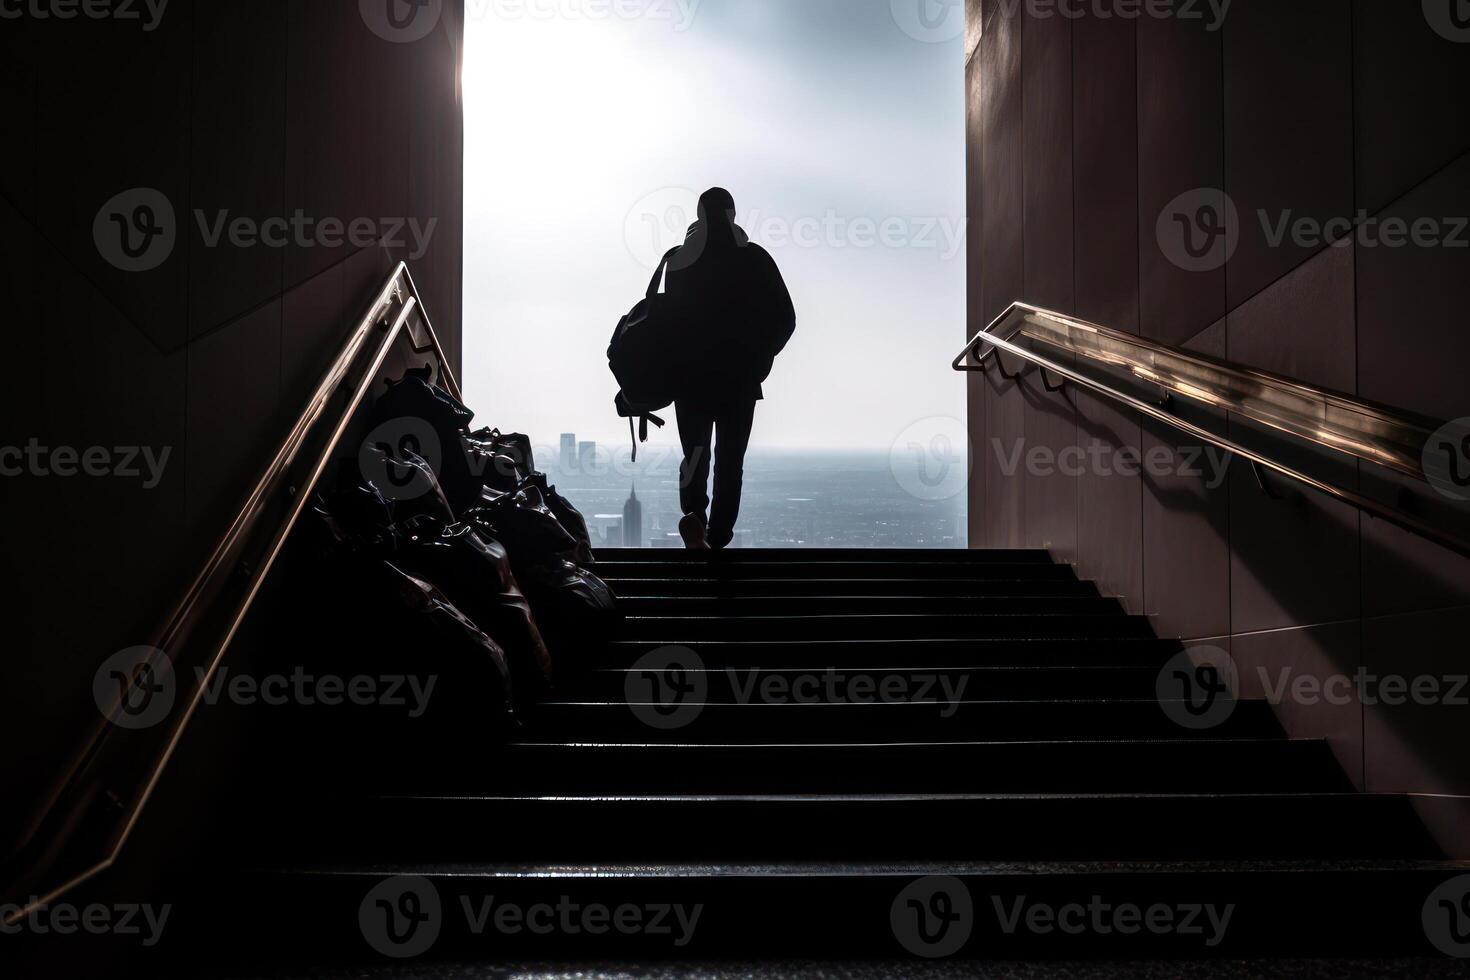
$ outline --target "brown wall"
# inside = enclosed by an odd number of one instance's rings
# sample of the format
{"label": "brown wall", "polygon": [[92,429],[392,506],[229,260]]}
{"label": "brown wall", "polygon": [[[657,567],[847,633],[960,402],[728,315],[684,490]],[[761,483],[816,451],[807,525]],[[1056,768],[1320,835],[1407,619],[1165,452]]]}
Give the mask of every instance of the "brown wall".
{"label": "brown wall", "polygon": [[[460,348],[462,129],[458,76],[462,3],[447,0],[432,34],[410,43],[392,43],[370,30],[355,0],[171,0],[153,30],[138,22],[22,18],[0,22],[0,75],[9,107],[0,162],[0,231],[12,399],[3,445],[25,445],[32,437],[48,447],[146,447],[171,454],[156,488],[125,477],[6,477],[7,660],[0,729],[5,804],[0,809],[0,839],[95,718],[90,685],[97,665],[117,650],[145,642],[222,531],[366,302],[396,261],[417,250],[407,231],[398,246],[385,219],[438,219],[426,252],[411,264],[440,336],[457,367]],[[177,239],[163,264],[148,271],[123,271],[108,262],[94,237],[94,219],[112,196],[142,186],[165,194],[176,214]],[[284,246],[209,244],[194,215],[202,209],[211,224],[222,209],[251,218],[374,219],[379,234],[360,228],[369,243],[332,245],[309,236]]]}
{"label": "brown wall", "polygon": [[[1039,16],[1025,4],[970,0],[974,47],[967,69],[972,243],[970,333],[1020,300],[1439,418],[1470,416],[1464,369],[1470,351],[1470,248],[1273,246],[1261,229],[1257,211],[1320,217],[1370,215],[1442,219],[1470,213],[1470,41],[1450,41],[1430,27],[1422,4],[1381,0],[1234,0],[1221,31],[1178,19]],[[1180,444],[1173,434],[1083,393],[1048,394],[1034,375],[1009,383],[993,373],[971,379],[972,482],[971,539],[975,546],[1046,546],[1154,621],[1161,635],[1208,641],[1230,649],[1247,678],[1261,665],[1317,674],[1367,667],[1378,674],[1470,674],[1470,563],[1306,490],[1271,501],[1239,465],[1216,490],[1192,476],[1005,475],[993,442],[1058,448],[1092,442],[1141,448]],[[1280,708],[1293,733],[1330,736],[1348,773],[1370,790],[1453,794],[1461,805],[1470,794],[1470,706],[1411,709],[1293,705]],[[1238,247],[1220,269],[1186,272],[1167,258],[1155,229],[1159,216],[1178,195],[1199,187],[1227,193],[1242,215]]]}

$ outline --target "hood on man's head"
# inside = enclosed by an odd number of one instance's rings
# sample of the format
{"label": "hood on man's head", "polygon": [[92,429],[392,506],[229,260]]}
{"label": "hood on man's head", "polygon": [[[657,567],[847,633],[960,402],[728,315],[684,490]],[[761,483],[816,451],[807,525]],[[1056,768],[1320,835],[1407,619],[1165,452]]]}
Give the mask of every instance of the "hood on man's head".
{"label": "hood on man's head", "polygon": [[698,221],[734,224],[736,212],[736,205],[732,194],[726,189],[714,186],[702,194],[698,202]]}

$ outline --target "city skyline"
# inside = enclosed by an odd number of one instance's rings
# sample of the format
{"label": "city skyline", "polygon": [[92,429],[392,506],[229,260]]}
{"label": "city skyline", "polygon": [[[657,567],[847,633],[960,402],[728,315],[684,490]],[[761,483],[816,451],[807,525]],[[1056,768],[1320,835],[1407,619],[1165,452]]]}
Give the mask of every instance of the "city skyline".
{"label": "city skyline", "polygon": [[[949,483],[937,499],[914,492],[906,471],[889,452],[834,450],[813,453],[781,449],[755,449],[748,455],[742,509],[731,547],[873,547],[962,548],[966,546],[964,482]],[[632,462],[625,446],[619,452],[600,453],[602,464],[591,470],[566,470],[548,464],[548,477],[585,516],[595,547],[608,548],[629,541],[627,503],[636,492],[639,513],[638,546],[679,548],[678,453],[648,453],[641,447],[637,464]]]}

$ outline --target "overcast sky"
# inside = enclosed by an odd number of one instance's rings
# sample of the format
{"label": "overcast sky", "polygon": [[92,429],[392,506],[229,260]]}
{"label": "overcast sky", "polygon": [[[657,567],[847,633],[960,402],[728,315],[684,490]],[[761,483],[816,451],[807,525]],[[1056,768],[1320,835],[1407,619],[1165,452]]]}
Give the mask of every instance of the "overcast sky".
{"label": "overcast sky", "polygon": [[[616,322],[644,291],[657,255],[681,240],[698,193],[712,184],[728,187],[736,198],[739,222],[777,259],[792,293],[798,314],[797,333],[766,386],[767,400],[758,412],[755,445],[792,448],[889,448],[899,434],[926,417],[964,417],[964,383],[948,366],[964,337],[964,163],[963,42],[953,21],[920,20],[901,0],[467,0],[464,88],[465,118],[465,374],[467,398],[484,423],[531,434],[538,444],[551,444],[564,430],[605,443],[626,442],[626,425],[615,417],[605,349]],[[956,9],[930,0],[911,0],[937,16]]]}

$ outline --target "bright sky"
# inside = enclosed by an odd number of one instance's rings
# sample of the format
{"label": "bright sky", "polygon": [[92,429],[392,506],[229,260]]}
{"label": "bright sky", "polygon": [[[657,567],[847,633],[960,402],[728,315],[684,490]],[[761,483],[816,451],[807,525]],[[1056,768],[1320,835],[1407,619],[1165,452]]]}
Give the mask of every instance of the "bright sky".
{"label": "bright sky", "polygon": [[616,418],[605,350],[614,326],[645,289],[658,254],[681,241],[699,191],[718,184],[734,192],[740,224],[773,253],[798,308],[797,333],[768,381],[753,443],[782,448],[889,448],[900,433],[931,417],[964,418],[964,383],[948,366],[963,339],[965,284],[963,46],[954,5],[925,0],[468,0],[464,67],[465,141],[465,388],[483,423],[530,434],[538,444],[553,444],[561,431],[606,443],[627,442],[626,423]]}

